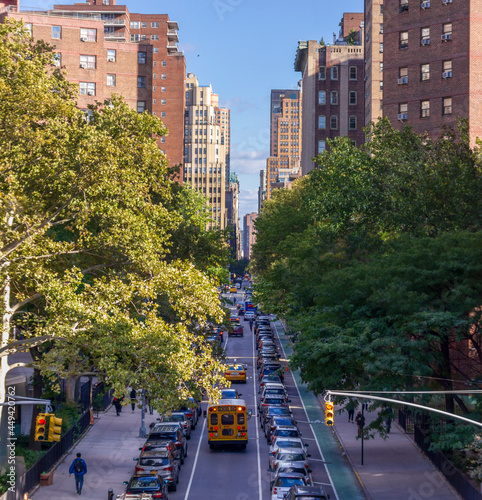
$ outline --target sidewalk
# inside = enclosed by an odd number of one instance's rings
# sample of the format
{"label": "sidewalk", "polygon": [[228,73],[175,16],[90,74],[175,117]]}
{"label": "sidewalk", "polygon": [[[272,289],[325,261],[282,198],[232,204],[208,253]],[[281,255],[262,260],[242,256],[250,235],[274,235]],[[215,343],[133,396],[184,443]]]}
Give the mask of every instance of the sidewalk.
{"label": "sidewalk", "polygon": [[[391,431],[388,439],[384,440],[378,436],[374,439],[364,440],[364,465],[361,465],[361,440],[356,439],[357,427],[356,423],[348,423],[347,413],[335,411],[335,432],[348,458],[364,489],[367,496],[370,500],[420,500],[424,499],[449,500],[457,500],[461,498],[451,487],[442,475],[421,452],[408,435],[393,421]],[[365,414],[367,424],[374,420],[376,414],[369,412]]]}
{"label": "sidewalk", "polygon": [[[393,420],[389,438],[384,440],[378,436],[374,439],[364,440],[364,464],[361,466],[361,440],[356,439],[357,427],[355,423],[348,423],[348,417],[346,412],[340,414],[335,406],[335,419],[334,432],[368,500],[460,500],[461,498],[452,488],[435,466],[427,459],[404,431]],[[332,461],[333,465],[327,468],[336,466],[338,449],[334,450],[327,441],[319,443],[327,461]],[[284,325],[276,320],[275,325],[281,342],[288,357],[292,352],[291,344],[284,332]],[[338,491],[343,487],[343,481],[340,481],[335,470],[332,476]],[[320,420],[324,421],[323,409],[324,405],[323,398],[318,396]],[[366,425],[375,418],[375,413],[365,413]],[[306,386],[299,381],[299,374],[294,373],[302,395]],[[340,496],[340,500],[347,498]]]}
{"label": "sidewalk", "polygon": [[[69,477],[68,470],[78,451],[87,464],[87,474],[85,475],[81,498],[96,500],[106,498],[109,488],[113,489],[115,496],[125,491],[124,481],[128,480],[134,471],[135,463],[133,459],[138,455],[138,448],[143,445],[145,439],[138,437],[141,420],[141,410],[136,408],[133,414],[130,405],[123,407],[121,415],[117,418],[115,408],[111,407],[106,413],[102,413],[85,435],[70,451],[57,466],[54,472],[53,485],[40,487],[30,496],[35,500],[68,500],[80,497],[76,493],[74,476]],[[154,420],[154,416],[146,414],[146,428]]]}

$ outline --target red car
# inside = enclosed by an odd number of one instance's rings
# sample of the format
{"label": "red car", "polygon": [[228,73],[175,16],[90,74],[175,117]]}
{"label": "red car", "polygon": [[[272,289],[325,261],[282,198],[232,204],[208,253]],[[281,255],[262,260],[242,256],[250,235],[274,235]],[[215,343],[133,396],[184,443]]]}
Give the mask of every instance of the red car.
{"label": "red car", "polygon": [[243,337],[244,335],[244,327],[238,324],[232,324],[233,330],[229,334],[230,338],[232,336],[238,336]]}

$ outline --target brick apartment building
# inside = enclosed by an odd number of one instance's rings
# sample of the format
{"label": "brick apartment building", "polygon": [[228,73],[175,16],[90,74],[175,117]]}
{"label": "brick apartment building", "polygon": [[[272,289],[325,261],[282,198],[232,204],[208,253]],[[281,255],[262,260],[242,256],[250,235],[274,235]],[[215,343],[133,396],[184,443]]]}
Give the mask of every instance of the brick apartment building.
{"label": "brick apartment building", "polygon": [[383,10],[383,47],[385,59],[383,64],[384,86],[383,113],[395,127],[401,128],[403,124],[411,125],[416,132],[426,132],[436,138],[443,130],[444,125],[455,126],[459,117],[469,119],[471,143],[475,142],[475,137],[482,137],[482,0],[385,0]]}
{"label": "brick apartment building", "polygon": [[171,166],[182,163],[183,159],[184,115],[185,100],[184,83],[186,65],[184,55],[177,49],[178,25],[166,15],[149,15],[130,13],[125,5],[116,5],[116,0],[90,0],[86,3],[70,5],[55,5],[53,10],[44,11],[20,9],[18,0],[14,3],[7,0],[0,12],[0,23],[5,18],[23,19],[35,40],[42,39],[56,47],[58,66],[65,69],[69,81],[79,84],[78,106],[87,111],[87,105],[110,98],[113,93],[122,95],[131,108],[141,112],[146,110],[158,116],[169,129],[169,135],[161,140],[160,147],[166,154]]}
{"label": "brick apartment building", "polygon": [[322,45],[316,41],[299,41],[295,62],[295,70],[301,72],[303,93],[302,102],[303,115],[302,120],[302,141],[301,164],[302,174],[305,175],[317,165],[311,159],[326,149],[326,139],[332,139],[338,136],[347,136],[357,145],[364,143],[364,52],[362,32],[363,13],[345,13],[340,23],[341,28],[339,37],[334,39],[333,45]]}
{"label": "brick apartment building", "polygon": [[275,89],[271,91],[270,148],[270,155],[267,159],[266,166],[266,189],[264,199],[270,199],[274,189],[285,188],[290,186],[292,182],[301,176],[300,162],[301,156],[302,91],[290,89]]}

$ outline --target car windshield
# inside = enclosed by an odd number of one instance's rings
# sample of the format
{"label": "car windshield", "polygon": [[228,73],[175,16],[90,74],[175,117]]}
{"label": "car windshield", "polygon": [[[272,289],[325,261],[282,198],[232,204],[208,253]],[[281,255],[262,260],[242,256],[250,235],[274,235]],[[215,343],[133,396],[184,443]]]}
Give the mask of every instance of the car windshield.
{"label": "car windshield", "polygon": [[278,469],[279,473],[297,473],[305,475],[306,473],[305,469],[304,469],[301,467],[281,467]]}
{"label": "car windshield", "polygon": [[276,433],[277,436],[290,437],[298,437],[299,434],[297,430],[278,430]]}
{"label": "car windshield", "polygon": [[185,421],[185,417],[186,418],[184,414],[180,415],[172,415],[170,416],[166,415],[162,417],[162,421],[163,420],[167,422],[169,421],[172,422],[180,422]]}
{"label": "car windshield", "polygon": [[165,457],[166,458],[160,457],[150,457],[148,458],[142,458],[139,460],[139,464],[145,466],[152,466],[169,465],[170,461],[169,462],[169,458]]}
{"label": "car windshield", "polygon": [[285,404],[285,400],[282,398],[266,398],[265,402],[268,404],[274,404],[278,405]]}
{"label": "car windshield", "polygon": [[265,396],[272,395],[284,395],[284,389],[280,389],[282,388],[278,389],[266,389],[265,393],[264,394]]}
{"label": "car windshield", "polygon": [[287,448],[285,447],[296,448],[302,448],[302,446],[300,442],[294,441],[283,440],[278,440],[275,444],[279,447]]}
{"label": "car windshield", "polygon": [[278,460],[283,461],[295,461],[293,462],[300,461],[304,461],[304,455],[300,453],[295,453],[283,452],[278,455]]}
{"label": "car windshield", "polygon": [[275,414],[285,414],[285,415],[289,413],[287,408],[285,407],[270,407],[268,411],[270,412],[268,413],[272,415]]}
{"label": "car windshield", "polygon": [[150,439],[159,439],[176,440],[177,437],[175,432],[152,432],[149,436]]}
{"label": "car windshield", "polygon": [[230,390],[223,390],[221,393],[221,399],[236,399],[237,397],[236,391]]}
{"label": "car windshield", "polygon": [[278,426],[285,425],[292,425],[292,421],[291,419],[283,418],[276,418],[275,416],[273,423],[273,424]]}
{"label": "car windshield", "polygon": [[275,483],[275,486],[280,487],[284,487],[289,488],[294,485],[306,485],[305,481],[301,478],[293,477],[294,478],[289,477],[285,477],[281,478],[280,476]]}
{"label": "car windshield", "polygon": [[139,490],[154,489],[158,489],[160,485],[158,479],[155,477],[147,476],[143,477],[133,478],[130,483],[128,489],[131,490]]}

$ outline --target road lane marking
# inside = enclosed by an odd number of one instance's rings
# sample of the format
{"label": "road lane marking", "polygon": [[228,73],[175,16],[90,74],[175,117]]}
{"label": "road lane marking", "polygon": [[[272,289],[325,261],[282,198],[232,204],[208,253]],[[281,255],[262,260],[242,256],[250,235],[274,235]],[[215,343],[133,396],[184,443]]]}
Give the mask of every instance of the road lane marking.
{"label": "road lane marking", "polygon": [[[309,417],[300,392],[294,374],[293,376],[293,380],[306,416],[309,423]],[[324,466],[330,482],[330,484],[333,489],[336,499],[339,500],[338,494],[336,490],[328,468],[325,462]],[[324,456],[321,450],[318,440],[316,439],[316,435],[313,428],[310,422],[309,425],[312,433],[315,438],[316,444],[320,454],[322,461],[324,461]],[[279,343],[284,354],[286,358],[287,357],[276,326],[275,325],[276,335],[278,338]]]}
{"label": "road lane marking", "polygon": [[[255,422],[256,434],[257,457],[258,471],[258,480],[259,500],[262,500],[262,491],[261,468],[260,446],[259,429],[259,425]],[[254,406],[256,409],[258,405],[257,402],[257,392],[256,385],[255,368],[253,365],[253,386],[254,402]],[[255,337],[253,334],[253,343],[252,341],[253,349],[253,354],[255,347]],[[254,353],[253,358],[254,360]]]}
{"label": "road lane marking", "polygon": [[184,500],[188,500],[189,495],[197,463],[201,445],[205,427],[206,427],[206,418],[203,418],[203,424],[196,452],[195,458],[192,469],[188,485],[184,499]]}

